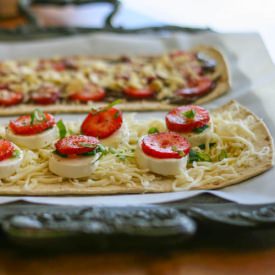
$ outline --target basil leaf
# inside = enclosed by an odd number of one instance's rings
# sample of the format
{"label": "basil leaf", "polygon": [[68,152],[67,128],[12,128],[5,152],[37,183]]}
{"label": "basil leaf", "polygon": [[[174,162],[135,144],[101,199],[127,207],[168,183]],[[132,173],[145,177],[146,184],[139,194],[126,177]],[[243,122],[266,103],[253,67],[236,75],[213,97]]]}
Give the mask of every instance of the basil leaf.
{"label": "basil leaf", "polygon": [[191,109],[187,111],[182,113],[183,116],[189,119],[193,119],[195,117],[196,113],[194,110]]}
{"label": "basil leaf", "polygon": [[118,110],[114,115],[114,117],[115,119],[119,117],[120,112]]}
{"label": "basil leaf", "polygon": [[159,132],[158,128],[154,127],[151,127],[150,129],[149,127],[148,134],[152,134],[159,133]]}
{"label": "basil leaf", "polygon": [[63,120],[59,120],[57,123],[58,131],[59,129],[59,134],[60,138],[64,138],[67,134],[67,130],[64,124]]}
{"label": "basil leaf", "polygon": [[[199,148],[203,150],[206,148],[205,144],[202,144],[198,145]],[[216,145],[216,143],[209,143],[209,146],[210,148]]]}
{"label": "basil leaf", "polygon": [[81,155],[86,156],[94,156],[98,153],[97,152],[96,150],[92,150],[92,151],[81,154]]}
{"label": "basil leaf", "polygon": [[210,157],[207,153],[203,152],[198,152],[192,149],[191,149],[189,153],[189,162],[198,161],[196,162],[200,161],[204,161],[211,162],[211,158]]}
{"label": "basil leaf", "polygon": [[20,151],[16,149],[15,149],[12,154],[12,158],[18,158],[20,155]]}
{"label": "basil leaf", "polygon": [[66,158],[69,156],[65,154],[63,154],[61,153],[56,150],[54,151],[53,152],[53,153],[61,157]]}
{"label": "basil leaf", "polygon": [[193,129],[193,132],[196,133],[201,133],[208,128],[209,128],[209,124],[208,126],[207,124],[203,126],[198,128]]}
{"label": "basil leaf", "polygon": [[228,153],[224,150],[221,150],[220,155],[219,153],[218,160],[220,161],[228,157],[227,154]]}
{"label": "basil leaf", "polygon": [[42,110],[38,109],[36,109],[31,113],[30,117],[31,115],[31,119],[30,124],[32,125],[36,122],[41,122],[45,120],[45,118],[46,120],[45,115]]}
{"label": "basil leaf", "polygon": [[98,109],[92,108],[91,110],[92,114],[95,114],[109,110],[111,108],[116,105],[120,104],[123,101],[120,99],[118,99],[110,103],[106,106]]}
{"label": "basil leaf", "polygon": [[171,148],[172,150],[173,151],[179,154],[179,156],[183,157],[184,156],[185,156],[184,152],[179,150],[178,149],[177,147],[173,145]]}
{"label": "basil leaf", "polygon": [[112,154],[116,154],[116,152],[114,148],[110,147],[109,150],[110,153]]}

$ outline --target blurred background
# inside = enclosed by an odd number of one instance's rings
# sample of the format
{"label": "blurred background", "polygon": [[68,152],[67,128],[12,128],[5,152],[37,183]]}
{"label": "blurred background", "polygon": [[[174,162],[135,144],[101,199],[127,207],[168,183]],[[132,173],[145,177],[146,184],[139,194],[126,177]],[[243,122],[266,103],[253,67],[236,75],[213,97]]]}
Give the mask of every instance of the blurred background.
{"label": "blurred background", "polygon": [[[224,32],[259,32],[261,35],[269,51],[274,63],[275,59],[275,1],[271,0],[226,0],[224,1],[216,0],[133,0],[121,0],[122,4],[114,23],[117,26],[121,25],[127,27],[138,27],[151,25],[168,24],[180,25],[196,27],[209,27],[217,31]],[[101,26],[103,17],[111,10],[111,5],[98,3],[94,4],[88,3],[80,5],[69,5],[63,6],[49,5],[44,3],[58,3],[58,0],[37,0],[35,1],[21,0],[25,4],[33,2],[31,9],[37,17],[40,24],[47,26]],[[0,27],[10,28],[16,25],[24,24],[24,18],[20,17],[12,7],[18,0],[0,0]],[[78,0],[74,2],[90,2]],[[74,1],[68,0],[68,4]]]}

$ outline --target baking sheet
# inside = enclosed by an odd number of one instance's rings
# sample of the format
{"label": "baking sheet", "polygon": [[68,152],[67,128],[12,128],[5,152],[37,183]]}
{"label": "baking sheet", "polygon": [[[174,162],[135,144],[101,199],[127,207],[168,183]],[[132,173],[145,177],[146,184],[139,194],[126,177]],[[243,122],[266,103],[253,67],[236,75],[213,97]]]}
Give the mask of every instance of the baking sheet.
{"label": "baking sheet", "polygon": [[[208,32],[200,34],[177,34],[161,37],[157,35],[147,35],[95,34],[50,40],[14,43],[0,42],[0,59],[16,58],[43,57],[55,55],[90,54],[96,55],[135,54],[157,54],[176,49],[184,49],[200,44],[207,44],[219,48],[224,54],[229,64],[232,86],[232,91],[211,103],[204,106],[208,108],[213,108],[225,103],[231,99],[235,99],[253,111],[265,121],[269,128],[273,137],[275,136],[275,71],[274,66],[259,35],[254,33],[228,34],[220,34]],[[205,191],[185,191],[172,193],[154,194],[126,195],[104,196],[66,197],[0,197],[0,204],[21,200],[36,203],[82,205],[130,205],[159,203],[182,200],[202,193]],[[275,168],[261,175],[240,184],[222,189],[218,191],[206,191],[210,193],[243,204],[258,204],[275,202]],[[85,115],[59,115],[65,119],[79,119]],[[0,118],[0,123],[7,123],[8,118]],[[138,117],[145,118],[149,113],[141,113]],[[149,115],[160,116],[160,112]]]}

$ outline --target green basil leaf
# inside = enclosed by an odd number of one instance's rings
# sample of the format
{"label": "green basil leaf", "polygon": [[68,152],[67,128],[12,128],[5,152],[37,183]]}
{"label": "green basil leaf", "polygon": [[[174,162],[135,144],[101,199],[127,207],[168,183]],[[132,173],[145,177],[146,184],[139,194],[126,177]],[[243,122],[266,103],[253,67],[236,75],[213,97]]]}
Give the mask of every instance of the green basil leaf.
{"label": "green basil leaf", "polygon": [[191,109],[187,111],[182,113],[183,116],[189,119],[193,119],[195,117],[196,113],[194,110]]}
{"label": "green basil leaf", "polygon": [[110,147],[109,150],[110,153],[112,154],[116,154],[116,152],[114,148]]}
{"label": "green basil leaf", "polygon": [[[116,105],[120,104],[123,101],[120,99],[118,99],[110,103],[106,106],[98,109],[92,108],[91,110],[92,114],[95,114],[109,110],[111,108]],[[119,113],[118,114],[119,116]]]}
{"label": "green basil leaf", "polygon": [[114,114],[114,117],[115,119],[119,117],[120,112],[119,111],[115,111],[117,112]]}
{"label": "green basil leaf", "polygon": [[152,134],[159,133],[159,132],[158,128],[154,127],[151,127],[150,129],[149,127],[148,134]]}
{"label": "green basil leaf", "polygon": [[220,161],[228,157],[227,154],[228,153],[224,150],[221,150],[220,155],[219,153],[218,160]]}
{"label": "green basil leaf", "polygon": [[196,133],[201,133],[208,128],[209,128],[209,124],[208,126],[207,124],[203,126],[198,128],[193,129],[193,132]]}
{"label": "green basil leaf", "polygon": [[203,152],[199,152],[194,150],[195,149],[191,149],[189,153],[189,162],[198,161],[196,162],[203,161],[211,162],[211,158],[210,157],[207,153]]}
{"label": "green basil leaf", "polygon": [[92,151],[81,154],[81,155],[86,156],[94,156],[98,153],[97,152],[96,150],[92,150]]}
{"label": "green basil leaf", "polygon": [[[199,148],[203,150],[204,150],[206,146],[204,145],[206,144],[202,144],[198,145]],[[216,145],[216,143],[209,143],[209,146],[210,148]]]}
{"label": "green basil leaf", "polygon": [[59,129],[59,134],[60,138],[64,138],[67,134],[67,130],[64,124],[63,120],[59,120],[57,123],[58,131]]}
{"label": "green basil leaf", "polygon": [[31,113],[30,117],[31,115],[31,119],[30,124],[32,125],[36,122],[41,122],[45,120],[45,118],[46,120],[45,115],[42,110],[38,109],[36,109]]}
{"label": "green basil leaf", "polygon": [[183,151],[178,150],[178,148],[177,147],[173,145],[172,148],[171,146],[172,151],[177,152],[179,155],[180,156],[182,157],[186,155],[185,154]]}
{"label": "green basil leaf", "polygon": [[17,149],[15,149],[12,154],[12,158],[18,158],[20,155],[20,151]]}
{"label": "green basil leaf", "polygon": [[64,158],[68,158],[68,155],[64,154],[61,153],[56,150],[54,151],[53,152],[53,153],[59,156]]}

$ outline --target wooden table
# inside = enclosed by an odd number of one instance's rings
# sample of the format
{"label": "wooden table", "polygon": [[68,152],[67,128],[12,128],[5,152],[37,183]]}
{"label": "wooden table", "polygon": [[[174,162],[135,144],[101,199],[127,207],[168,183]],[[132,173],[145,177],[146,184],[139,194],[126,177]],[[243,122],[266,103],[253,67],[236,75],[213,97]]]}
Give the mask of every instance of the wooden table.
{"label": "wooden table", "polygon": [[[167,274],[259,274],[275,274],[275,231],[270,229],[266,230],[254,231],[237,234],[231,234],[231,232],[225,232],[217,236],[213,235],[211,231],[206,234],[200,234],[186,246],[180,249],[174,250],[150,251],[144,252],[138,251],[108,252],[95,252],[92,247],[89,251],[64,253],[60,252],[44,253],[26,253],[19,250],[6,244],[2,244],[0,250],[0,274],[53,274],[154,274],[158,275]],[[71,7],[67,8],[60,14],[60,9],[54,8],[49,8],[35,7],[34,10],[39,16],[41,23],[47,25],[59,24],[66,25],[82,24],[87,25],[98,24],[98,17],[89,16],[91,7],[88,5],[84,8],[78,8],[78,14],[75,9]],[[7,27],[11,28],[26,23],[23,17],[0,21],[0,27]],[[133,11],[124,11],[125,17],[131,18],[132,22],[140,22],[140,15],[133,16]],[[146,23],[149,18],[145,18]]]}

